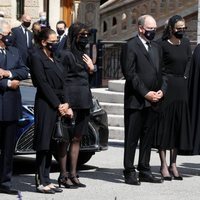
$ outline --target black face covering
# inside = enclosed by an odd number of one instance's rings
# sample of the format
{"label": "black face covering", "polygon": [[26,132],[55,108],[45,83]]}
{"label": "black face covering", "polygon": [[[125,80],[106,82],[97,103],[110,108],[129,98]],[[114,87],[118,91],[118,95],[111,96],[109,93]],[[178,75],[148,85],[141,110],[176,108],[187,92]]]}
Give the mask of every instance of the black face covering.
{"label": "black face covering", "polygon": [[56,52],[57,49],[59,44],[57,43],[52,43],[48,42],[46,47],[49,51],[53,53]]}
{"label": "black face covering", "polygon": [[57,29],[57,32],[59,36],[63,35],[65,31],[66,30],[63,30]]}
{"label": "black face covering", "polygon": [[14,36],[12,34],[8,34],[8,35],[2,37],[2,42],[7,46],[12,46],[14,43]]}
{"label": "black face covering", "polygon": [[176,38],[178,39],[182,39],[185,33],[185,31],[179,30],[181,31],[177,31],[173,33]]}
{"label": "black face covering", "polygon": [[145,35],[146,39],[150,40],[150,41],[154,39],[156,32],[155,30],[145,30],[144,37]]}
{"label": "black face covering", "polygon": [[89,41],[88,37],[81,37],[83,36],[79,37],[78,44],[83,50],[89,42]]}
{"label": "black face covering", "polygon": [[22,25],[27,28],[31,25],[31,22],[27,22],[23,21]]}

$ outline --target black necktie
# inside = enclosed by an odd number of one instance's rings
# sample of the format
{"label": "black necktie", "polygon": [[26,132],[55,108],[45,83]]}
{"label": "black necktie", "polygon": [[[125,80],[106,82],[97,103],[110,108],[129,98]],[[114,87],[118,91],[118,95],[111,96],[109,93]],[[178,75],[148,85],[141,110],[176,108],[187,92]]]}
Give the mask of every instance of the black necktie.
{"label": "black necktie", "polygon": [[147,41],[146,43],[148,47],[148,52],[151,60],[154,65],[154,57],[152,48],[151,43]]}

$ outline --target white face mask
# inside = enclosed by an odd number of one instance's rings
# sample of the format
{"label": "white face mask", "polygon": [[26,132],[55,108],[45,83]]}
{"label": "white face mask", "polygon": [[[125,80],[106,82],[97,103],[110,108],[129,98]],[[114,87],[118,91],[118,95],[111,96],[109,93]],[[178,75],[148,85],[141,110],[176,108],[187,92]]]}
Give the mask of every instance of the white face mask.
{"label": "white face mask", "polygon": [[46,16],[41,16],[40,19],[41,21],[45,21],[46,20]]}

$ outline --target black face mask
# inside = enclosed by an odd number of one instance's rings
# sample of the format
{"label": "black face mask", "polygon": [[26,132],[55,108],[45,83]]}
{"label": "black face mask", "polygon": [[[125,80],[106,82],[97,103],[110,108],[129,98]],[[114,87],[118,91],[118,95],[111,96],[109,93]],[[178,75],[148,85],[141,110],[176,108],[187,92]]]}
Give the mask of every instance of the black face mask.
{"label": "black face mask", "polygon": [[83,50],[89,42],[89,41],[88,37],[79,37],[78,44]]}
{"label": "black face mask", "polygon": [[182,39],[185,33],[185,31],[179,30],[181,31],[177,31],[173,33],[176,38],[178,39]]}
{"label": "black face mask", "polygon": [[145,36],[147,40],[151,40],[150,41],[154,39],[156,32],[155,30],[145,30],[144,36]]}
{"label": "black face mask", "polygon": [[12,34],[8,34],[10,35],[3,36],[1,40],[2,40],[3,43],[7,46],[13,46],[14,42],[14,36]]}
{"label": "black face mask", "polygon": [[63,35],[65,31],[66,30],[63,30],[57,29],[57,32],[59,36]]}
{"label": "black face mask", "polygon": [[58,45],[60,44],[56,43],[53,43],[47,42],[47,46],[46,47],[49,51],[53,53],[56,52],[57,48],[58,50]]}
{"label": "black face mask", "polygon": [[31,24],[31,22],[27,22],[23,21],[22,25],[26,28],[28,28]]}

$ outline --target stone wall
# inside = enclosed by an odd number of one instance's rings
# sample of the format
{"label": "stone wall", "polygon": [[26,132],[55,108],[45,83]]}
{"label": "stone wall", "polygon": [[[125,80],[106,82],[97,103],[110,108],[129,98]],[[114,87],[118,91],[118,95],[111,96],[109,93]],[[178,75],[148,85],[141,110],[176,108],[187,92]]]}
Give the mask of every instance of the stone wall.
{"label": "stone wall", "polygon": [[192,38],[192,40],[196,40],[195,34],[197,34],[197,26],[195,29],[195,22],[197,24],[197,20],[198,0],[189,0],[191,1],[183,0],[139,0],[127,0],[125,5],[121,0],[115,0],[110,4],[105,5],[107,6],[102,5],[100,9],[100,38],[104,40],[125,40],[130,38],[137,34],[137,18],[141,15],[146,14],[150,14],[155,17],[158,27],[158,35],[161,35],[166,20],[170,18],[173,15],[178,14],[184,17],[188,23],[188,28],[191,23],[191,29],[189,29],[189,34]]}

